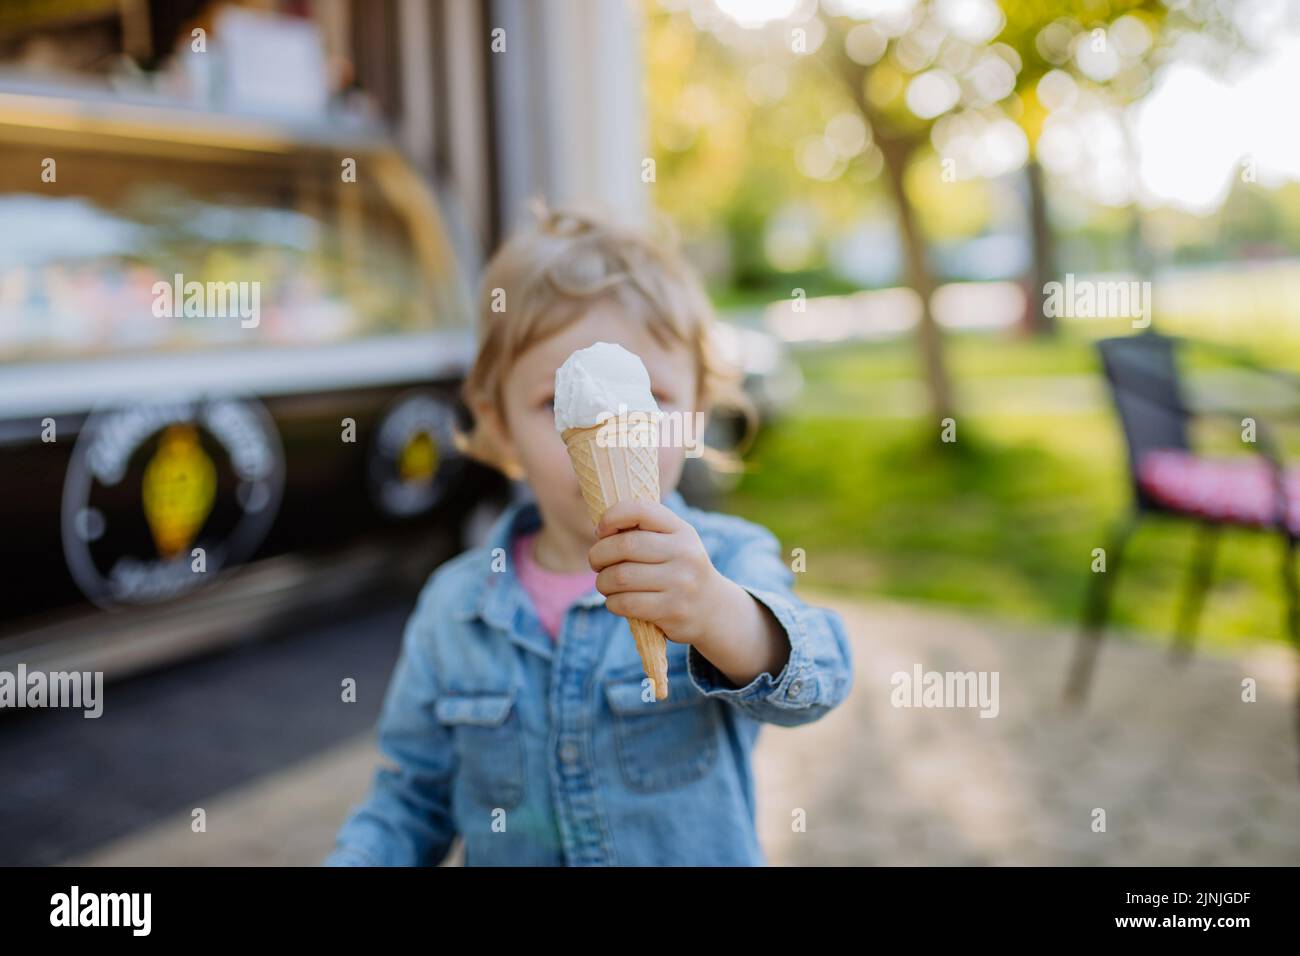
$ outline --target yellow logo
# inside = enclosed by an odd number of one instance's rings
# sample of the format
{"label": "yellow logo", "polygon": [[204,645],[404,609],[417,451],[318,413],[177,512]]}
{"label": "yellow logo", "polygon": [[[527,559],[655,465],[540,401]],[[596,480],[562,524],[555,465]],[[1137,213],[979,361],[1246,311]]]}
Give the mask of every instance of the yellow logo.
{"label": "yellow logo", "polygon": [[432,437],[427,432],[421,431],[412,435],[401,451],[398,462],[398,471],[400,479],[405,483],[414,483],[428,481],[434,476],[438,465],[438,448]]}
{"label": "yellow logo", "polygon": [[204,524],[214,505],[216,485],[216,468],[200,444],[197,430],[193,425],[177,424],[168,427],[161,437],[158,449],[145,469],[142,485],[143,509],[158,550],[163,559],[170,558],[186,550]]}

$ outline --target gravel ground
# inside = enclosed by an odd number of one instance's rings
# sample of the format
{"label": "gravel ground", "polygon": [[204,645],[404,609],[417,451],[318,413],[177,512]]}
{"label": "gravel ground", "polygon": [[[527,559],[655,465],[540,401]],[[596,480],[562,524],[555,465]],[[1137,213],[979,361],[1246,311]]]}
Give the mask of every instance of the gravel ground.
{"label": "gravel ground", "polygon": [[[844,706],[805,728],[763,728],[755,760],[760,796],[760,833],[771,862],[777,865],[1190,865],[1300,864],[1300,758],[1291,725],[1293,657],[1284,647],[1257,648],[1237,657],[1199,655],[1184,666],[1172,664],[1161,647],[1115,639],[1107,642],[1086,709],[1073,714],[1062,711],[1059,695],[1072,641],[1069,632],[1034,631],[896,603],[823,599],[844,615],[855,644],[855,688]],[[326,854],[348,807],[363,797],[378,759],[369,730],[279,771],[257,777],[207,800],[208,833],[191,834],[188,810],[169,815],[74,861],[89,864],[217,864],[314,865]],[[891,705],[892,674],[922,670],[998,672],[998,715],[982,719],[976,709],[901,708]],[[1241,681],[1248,676],[1258,681],[1258,702],[1241,702]],[[1105,815],[1105,832],[1094,828],[1100,809]]]}

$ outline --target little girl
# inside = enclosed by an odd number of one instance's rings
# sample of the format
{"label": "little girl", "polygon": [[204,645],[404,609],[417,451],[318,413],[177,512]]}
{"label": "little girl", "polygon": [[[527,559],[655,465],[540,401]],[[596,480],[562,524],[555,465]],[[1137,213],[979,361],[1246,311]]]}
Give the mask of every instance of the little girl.
{"label": "little girl", "polygon": [[[757,838],[751,754],[761,723],[794,726],[814,721],[845,699],[852,682],[851,650],[839,616],[800,601],[774,535],[743,519],[689,508],[676,490],[684,459],[683,448],[660,448],[662,503],[627,502],[612,506],[594,531],[552,412],[555,371],[571,353],[599,341],[617,344],[643,359],[660,410],[688,415],[716,404],[732,384],[710,352],[711,310],[700,285],[675,251],[639,233],[583,212],[543,212],[502,247],[486,268],[481,299],[479,350],[464,391],[476,422],[468,450],[528,482],[536,502],[513,506],[498,520],[486,544],[445,563],[429,578],[407,627],[378,727],[379,747],[396,765],[378,769],[369,798],[350,812],[327,865],[415,865],[440,863],[459,833],[467,865],[764,865]],[[668,636],[668,697],[656,701],[630,633],[627,618],[651,620]]]}

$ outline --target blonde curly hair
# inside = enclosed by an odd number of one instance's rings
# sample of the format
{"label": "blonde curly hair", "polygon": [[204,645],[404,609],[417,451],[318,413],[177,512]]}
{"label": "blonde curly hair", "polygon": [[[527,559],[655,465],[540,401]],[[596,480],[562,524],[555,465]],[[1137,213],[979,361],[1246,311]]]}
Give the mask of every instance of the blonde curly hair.
{"label": "blonde curly hair", "polygon": [[[500,406],[503,383],[515,361],[529,349],[580,319],[599,302],[614,301],[625,315],[640,318],[659,343],[686,345],[695,355],[698,387],[697,409],[705,411],[725,405],[741,412],[752,428],[753,408],[739,386],[740,373],[719,360],[712,334],[715,315],[700,280],[681,257],[675,232],[664,222],[657,223],[659,234],[634,229],[595,207],[549,208],[541,199],[529,202],[530,221],[512,234],[487,263],[479,291],[477,323],[477,354],[461,391],[471,413],[485,405]],[[476,426],[456,439],[462,452],[518,478],[518,470],[491,441],[486,429]],[[715,465],[732,465],[725,457],[706,449],[705,456]]]}

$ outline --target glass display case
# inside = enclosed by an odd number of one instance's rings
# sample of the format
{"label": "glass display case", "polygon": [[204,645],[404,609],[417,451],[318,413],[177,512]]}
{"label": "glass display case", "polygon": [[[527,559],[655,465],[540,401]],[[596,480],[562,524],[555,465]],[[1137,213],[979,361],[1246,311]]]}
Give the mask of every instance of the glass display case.
{"label": "glass display case", "polygon": [[428,186],[383,137],[363,128],[297,128],[149,103],[37,94],[0,85],[0,510],[7,533],[0,542],[0,565],[10,597],[0,610],[0,662],[9,648],[59,641],[86,622],[94,647],[110,644],[106,621],[121,625],[123,609],[181,608],[202,597],[208,612],[172,615],[173,629],[213,620],[212,597],[248,583],[250,570],[370,548],[380,577],[402,551],[418,553],[422,573],[457,546],[466,518],[485,494],[502,494],[505,482],[457,455],[452,433],[463,415],[457,391],[474,349],[466,289],[436,202]]}

